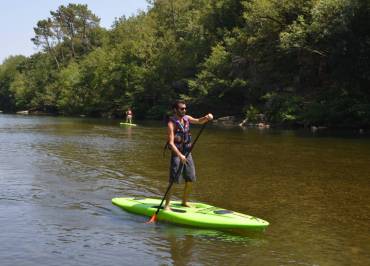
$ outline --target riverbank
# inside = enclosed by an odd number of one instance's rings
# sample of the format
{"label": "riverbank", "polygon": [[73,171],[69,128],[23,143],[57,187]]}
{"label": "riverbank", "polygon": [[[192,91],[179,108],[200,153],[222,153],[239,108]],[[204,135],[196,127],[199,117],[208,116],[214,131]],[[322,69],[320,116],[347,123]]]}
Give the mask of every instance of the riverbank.
{"label": "riverbank", "polygon": [[[289,123],[271,123],[263,120],[250,122],[246,119],[239,116],[224,116],[216,118],[212,121],[212,125],[219,127],[233,127],[250,128],[267,129],[271,128],[286,129],[295,129],[304,128],[312,131],[313,132],[319,132],[327,130],[351,130],[360,134],[366,134],[370,133],[369,127],[362,127],[347,125],[348,126],[338,125],[326,126],[322,125],[318,125],[304,124],[303,122]],[[123,116],[117,115],[108,114],[96,116],[90,116],[82,114],[76,115],[67,115],[59,114],[55,112],[49,112],[34,110],[25,110],[14,113],[3,113],[6,114],[29,115],[42,116],[50,116],[73,117],[79,117],[109,119],[123,119]]]}

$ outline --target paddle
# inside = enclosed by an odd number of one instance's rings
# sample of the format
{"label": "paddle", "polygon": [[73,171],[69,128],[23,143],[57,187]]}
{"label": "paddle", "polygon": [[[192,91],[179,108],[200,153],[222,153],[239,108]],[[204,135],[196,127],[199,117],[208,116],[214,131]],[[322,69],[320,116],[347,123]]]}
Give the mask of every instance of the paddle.
{"label": "paddle", "polygon": [[[172,179],[162,199],[160,204],[157,208],[156,212],[155,213],[147,223],[152,223],[156,221],[157,221],[157,216],[162,205],[164,201],[174,182]],[[189,150],[185,155],[186,159],[188,157],[195,145],[197,141],[204,129],[208,121],[207,122],[203,124],[197,136],[191,146]],[[185,164],[181,163],[176,173],[175,178],[176,179],[177,179],[183,170]]]}

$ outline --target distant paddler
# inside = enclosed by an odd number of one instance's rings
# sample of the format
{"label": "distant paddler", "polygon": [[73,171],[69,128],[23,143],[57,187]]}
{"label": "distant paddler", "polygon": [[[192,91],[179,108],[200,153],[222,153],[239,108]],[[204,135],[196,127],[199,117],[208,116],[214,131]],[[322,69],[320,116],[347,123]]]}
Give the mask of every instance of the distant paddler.
{"label": "distant paddler", "polygon": [[125,112],[126,118],[126,123],[131,124],[132,124],[133,113],[131,109],[132,108],[127,108],[129,109]]}

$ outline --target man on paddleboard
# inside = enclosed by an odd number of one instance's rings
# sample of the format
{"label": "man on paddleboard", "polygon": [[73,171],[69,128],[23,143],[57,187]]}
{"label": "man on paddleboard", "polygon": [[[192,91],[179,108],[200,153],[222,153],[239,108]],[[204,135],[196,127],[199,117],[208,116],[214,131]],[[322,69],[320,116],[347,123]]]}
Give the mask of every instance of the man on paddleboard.
{"label": "man on paddleboard", "polygon": [[[189,151],[192,144],[191,143],[190,124],[203,124],[213,119],[213,115],[210,113],[200,118],[194,118],[186,114],[186,103],[182,100],[176,100],[172,107],[174,115],[170,117],[167,125],[168,129],[168,146],[171,150],[170,173],[169,182],[180,183],[185,180],[185,184],[184,191],[181,205],[189,207],[188,203],[188,199],[191,189],[192,182],[196,180],[195,168],[191,153],[186,158],[185,154]],[[170,199],[172,194],[170,189],[167,194],[164,209],[169,210]],[[182,172],[178,175],[178,171],[183,163],[184,165]]]}
{"label": "man on paddleboard", "polygon": [[132,108],[128,108],[128,109],[125,114],[126,114],[126,123],[132,124],[132,121],[133,113],[131,109]]}

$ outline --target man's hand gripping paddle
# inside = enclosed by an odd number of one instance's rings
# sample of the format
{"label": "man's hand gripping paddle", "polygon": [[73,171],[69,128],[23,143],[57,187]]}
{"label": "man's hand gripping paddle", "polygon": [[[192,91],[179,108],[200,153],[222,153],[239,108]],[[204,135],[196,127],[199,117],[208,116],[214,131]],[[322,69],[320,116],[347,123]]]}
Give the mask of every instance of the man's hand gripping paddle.
{"label": "man's hand gripping paddle", "polygon": [[[147,224],[152,223],[157,221],[157,217],[160,210],[167,195],[171,188],[173,184],[173,181],[171,181],[163,197],[159,206],[158,206],[156,211],[148,222],[146,222]],[[185,155],[186,159],[188,157],[195,145],[197,141],[204,129],[208,121],[207,122],[203,124],[197,136],[194,141],[189,150]],[[175,177],[176,180],[182,172],[185,164],[181,163],[176,173]]]}

